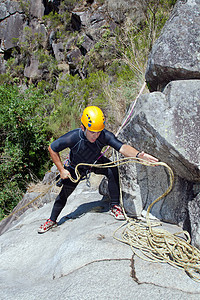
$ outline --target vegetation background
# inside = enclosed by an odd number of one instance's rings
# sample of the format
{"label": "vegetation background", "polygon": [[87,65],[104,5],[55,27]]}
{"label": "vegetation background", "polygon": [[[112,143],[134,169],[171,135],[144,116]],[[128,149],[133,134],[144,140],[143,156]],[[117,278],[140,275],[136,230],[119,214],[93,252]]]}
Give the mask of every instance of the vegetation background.
{"label": "vegetation background", "polygon": [[[24,29],[24,42],[14,49],[7,60],[6,73],[0,75],[0,157],[1,161],[0,170],[0,220],[10,213],[23,196],[30,182],[36,182],[42,179],[45,173],[51,165],[47,148],[50,142],[66,132],[80,126],[80,113],[86,105],[98,105],[104,110],[107,122],[107,128],[116,132],[130,104],[135,98],[145,80],[145,72],[148,56],[154,42],[159,35],[176,1],[172,0],[143,0],[147,8],[144,12],[145,18],[137,27],[132,20],[119,25],[113,34],[108,28],[101,38],[89,52],[89,61],[87,65],[87,74],[84,78],[76,74],[62,74],[58,67],[58,63],[51,52],[42,45],[41,37],[37,34],[33,35],[29,27]],[[56,32],[57,40],[67,43],[70,38],[79,34],[71,28],[71,12],[75,6],[84,1],[68,0],[61,0],[59,14],[54,11],[44,17],[43,21],[48,29],[52,29]],[[23,76],[23,71],[28,58],[32,53],[39,58],[41,70],[47,69],[46,76],[43,80],[32,82]],[[21,5],[26,12],[28,3],[21,1]],[[83,58],[81,65],[85,63]]]}

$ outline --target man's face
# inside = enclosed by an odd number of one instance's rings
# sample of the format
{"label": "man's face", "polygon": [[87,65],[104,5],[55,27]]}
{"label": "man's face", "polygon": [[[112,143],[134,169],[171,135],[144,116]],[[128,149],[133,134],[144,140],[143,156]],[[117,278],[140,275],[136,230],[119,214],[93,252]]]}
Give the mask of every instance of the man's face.
{"label": "man's face", "polygon": [[[101,132],[102,131],[96,132],[91,131],[87,129],[86,130],[86,138],[87,138],[89,142],[94,143],[99,136]],[[84,131],[84,127],[81,125],[82,130]]]}

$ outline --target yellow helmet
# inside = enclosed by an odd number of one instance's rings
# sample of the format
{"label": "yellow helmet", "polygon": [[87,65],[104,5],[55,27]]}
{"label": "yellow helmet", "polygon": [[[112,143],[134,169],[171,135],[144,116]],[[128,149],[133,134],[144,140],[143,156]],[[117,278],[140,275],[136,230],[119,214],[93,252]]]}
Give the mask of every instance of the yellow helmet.
{"label": "yellow helmet", "polygon": [[84,109],[81,119],[82,124],[89,130],[94,132],[98,132],[103,130],[105,126],[105,120],[104,115],[102,111],[99,107],[95,106],[89,106]]}

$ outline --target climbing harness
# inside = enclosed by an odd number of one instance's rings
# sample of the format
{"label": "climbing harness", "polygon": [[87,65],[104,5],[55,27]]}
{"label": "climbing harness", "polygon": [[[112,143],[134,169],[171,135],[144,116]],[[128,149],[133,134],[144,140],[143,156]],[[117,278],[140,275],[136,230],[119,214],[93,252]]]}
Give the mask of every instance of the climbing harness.
{"label": "climbing harness", "polygon": [[91,187],[91,184],[90,179],[91,173],[87,171],[86,174],[86,185],[89,187]]}

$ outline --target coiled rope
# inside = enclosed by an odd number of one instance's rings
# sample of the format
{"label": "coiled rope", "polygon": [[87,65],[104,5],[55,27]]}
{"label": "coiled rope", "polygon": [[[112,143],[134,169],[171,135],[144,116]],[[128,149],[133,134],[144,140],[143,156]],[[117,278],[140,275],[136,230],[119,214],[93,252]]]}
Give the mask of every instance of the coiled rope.
{"label": "coiled rope", "polygon": [[[174,181],[174,175],[172,169],[166,164],[162,162],[154,163],[148,163],[139,161],[134,161],[137,163],[141,163],[145,165],[159,165],[167,168],[170,179],[170,183],[166,191],[152,202],[148,207],[145,222],[135,219],[131,219],[127,216],[123,206],[122,195],[122,190],[120,187],[120,203],[126,219],[126,228],[122,231],[121,238],[116,237],[116,232],[124,226],[125,224],[123,224],[115,230],[113,237],[117,240],[131,246],[133,253],[144,260],[151,262],[155,262],[168,263],[173,266],[184,270],[189,277],[198,282],[200,282],[200,251],[195,247],[190,244],[191,240],[188,232],[184,230],[173,234],[164,229],[156,228],[162,224],[157,222],[151,223],[149,215],[151,209],[154,205],[168,194],[172,189]],[[186,240],[179,237],[179,236],[184,234]],[[120,164],[119,161],[117,164],[119,169]]]}
{"label": "coiled rope", "polygon": [[[164,229],[158,228],[161,224],[161,222],[151,222],[149,215],[152,208],[155,204],[169,194],[172,189],[174,181],[174,174],[171,168],[165,162],[159,162],[151,163],[144,160],[132,157],[119,159],[117,156],[117,160],[104,164],[99,164],[95,165],[82,163],[76,166],[75,173],[77,177],[76,179],[70,178],[73,182],[77,182],[80,178],[80,174],[78,170],[78,166],[86,166],[103,168],[120,166],[129,163],[136,163],[148,166],[162,166],[167,169],[169,176],[169,185],[165,192],[151,203],[148,208],[145,222],[140,220],[135,219],[128,217],[124,209],[122,198],[122,190],[120,186],[120,202],[126,221],[114,231],[113,236],[116,240],[130,245],[133,252],[139,257],[150,262],[157,262],[168,263],[173,266],[182,269],[195,281],[200,282],[200,251],[195,247],[190,244],[191,240],[188,232],[184,230],[173,234]],[[126,224],[125,228],[121,234],[121,238],[117,238],[116,233]],[[184,234],[185,239],[179,236]]]}

